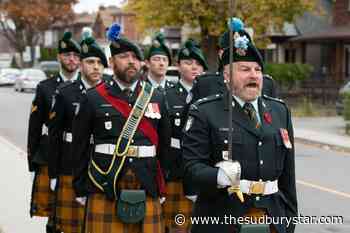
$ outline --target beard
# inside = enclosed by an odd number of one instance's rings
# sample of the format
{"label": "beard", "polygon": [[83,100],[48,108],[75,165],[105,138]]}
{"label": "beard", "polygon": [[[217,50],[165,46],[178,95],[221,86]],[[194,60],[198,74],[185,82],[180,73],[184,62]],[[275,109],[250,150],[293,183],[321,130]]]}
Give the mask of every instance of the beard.
{"label": "beard", "polygon": [[61,61],[61,66],[62,70],[63,70],[68,73],[72,73],[76,71],[78,67],[78,65],[69,65],[68,63],[68,65],[62,62]]}
{"label": "beard", "polygon": [[131,65],[128,66],[128,67],[123,70],[117,68],[116,67],[114,71],[117,78],[126,83],[131,84],[133,83],[140,78],[140,70],[138,70],[135,66]]}

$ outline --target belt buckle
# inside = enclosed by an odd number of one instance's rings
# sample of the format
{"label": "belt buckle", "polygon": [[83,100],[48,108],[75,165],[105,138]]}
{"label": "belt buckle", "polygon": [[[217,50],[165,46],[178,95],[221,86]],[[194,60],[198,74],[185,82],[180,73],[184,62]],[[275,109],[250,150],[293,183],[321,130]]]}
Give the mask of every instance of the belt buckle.
{"label": "belt buckle", "polygon": [[129,157],[138,157],[138,147],[136,146],[131,146],[128,148],[127,155]]}
{"label": "belt buckle", "polygon": [[259,194],[264,194],[265,186],[265,182],[259,181],[258,182],[254,181],[250,184],[249,190],[249,194],[254,194],[258,195]]}

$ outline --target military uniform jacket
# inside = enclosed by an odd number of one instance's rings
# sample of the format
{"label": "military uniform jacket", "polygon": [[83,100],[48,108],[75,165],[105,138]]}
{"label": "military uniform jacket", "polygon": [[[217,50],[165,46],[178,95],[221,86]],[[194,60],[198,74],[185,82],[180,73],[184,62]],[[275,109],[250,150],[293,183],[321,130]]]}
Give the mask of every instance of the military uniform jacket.
{"label": "military uniform jacket", "polygon": [[[94,145],[103,144],[116,144],[118,138],[127,119],[109,103],[94,88],[87,91],[85,102],[81,102],[81,107],[79,112],[73,123],[73,152],[75,160],[74,165],[74,181],[73,183],[77,196],[84,196],[91,192],[100,192],[88,178],[88,167],[92,157],[95,162],[102,170],[106,171],[112,160],[112,155],[95,152],[91,153],[88,152],[89,148],[90,135],[93,134],[94,141]],[[137,158],[127,158],[119,177],[122,177],[124,172],[129,168],[135,173],[141,184],[148,194],[152,196],[158,196],[158,192],[156,180],[156,175],[157,171],[156,167],[158,158],[162,166],[163,158],[168,152],[168,147],[170,139],[170,124],[166,107],[164,95],[155,90],[149,103],[158,104],[161,116],[160,120],[148,118],[158,133],[159,141],[159,146],[157,152],[157,157]],[[112,80],[105,83],[108,94],[113,97],[128,102],[131,108],[137,99],[138,92],[141,88],[140,81],[133,93],[129,98],[121,91],[116,81]],[[130,145],[141,146],[151,146],[153,145],[149,139],[143,135],[138,128]],[[118,157],[116,161],[119,165],[121,158]]]}
{"label": "military uniform jacket", "polygon": [[[181,146],[183,134],[182,129],[185,122],[187,116],[184,111],[187,105],[186,100],[188,93],[184,87],[179,82],[174,85],[166,90],[166,98],[168,105],[169,109],[169,113],[172,130],[171,140],[170,145],[170,153],[165,162],[165,176],[167,181],[182,180],[184,173],[182,154]],[[194,195],[194,191],[192,186],[186,181],[188,180],[183,180],[184,186],[184,191],[186,195]]]}
{"label": "military uniform jacket", "polygon": [[[199,100],[196,104],[191,106],[188,121],[186,122],[183,140],[183,155],[185,166],[185,174],[190,177],[199,189],[199,195],[194,208],[194,216],[236,216],[243,216],[250,207],[266,208],[270,216],[287,216],[291,217],[297,215],[297,202],[295,182],[295,172],[293,130],[290,113],[284,103],[269,97],[259,97],[258,102],[260,116],[262,124],[260,129],[256,129],[253,124],[238,103],[234,102],[232,117],[233,124],[232,147],[233,160],[239,160],[242,170],[241,179],[256,181],[271,181],[278,180],[279,192],[264,196],[244,195],[245,202],[241,203],[236,196],[229,196],[226,189],[219,189],[217,185],[217,177],[218,169],[215,164],[227,158],[228,144],[228,128],[229,106],[227,99],[227,94],[208,97],[206,100]],[[232,232],[231,225],[192,225],[192,233],[215,232]],[[285,144],[279,129],[287,129],[292,148],[288,149]],[[293,232],[294,225],[286,231],[286,225],[276,225],[278,233]]]}
{"label": "military uniform jacket", "polygon": [[36,89],[36,93],[32,105],[31,114],[30,114],[28,130],[27,147],[29,170],[34,171],[38,165],[46,165],[48,162],[48,134],[47,125],[49,117],[49,113],[52,103],[52,98],[54,94],[56,89],[64,80],[58,75],[58,76],[42,81],[38,85]]}
{"label": "military uniform jacket", "polygon": [[51,178],[55,178],[59,175],[72,175],[72,160],[73,155],[71,149],[73,136],[72,133],[72,122],[75,115],[79,112],[80,106],[81,98],[85,97],[86,90],[79,76],[79,79],[73,82],[66,82],[60,85],[56,91],[55,100],[50,114],[51,118],[49,121],[49,175]]}

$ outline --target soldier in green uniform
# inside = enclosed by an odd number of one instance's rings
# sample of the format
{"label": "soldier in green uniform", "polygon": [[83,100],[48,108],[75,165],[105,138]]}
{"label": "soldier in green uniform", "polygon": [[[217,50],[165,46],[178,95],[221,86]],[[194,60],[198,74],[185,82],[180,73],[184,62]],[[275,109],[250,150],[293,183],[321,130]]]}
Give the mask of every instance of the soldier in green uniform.
{"label": "soldier in green uniform", "polygon": [[72,133],[72,123],[75,113],[79,111],[81,99],[85,97],[85,91],[95,86],[101,81],[104,67],[108,66],[107,60],[104,52],[91,36],[82,40],[80,58],[81,58],[80,69],[80,76],[73,82],[65,82],[58,87],[55,97],[55,102],[50,112],[51,118],[49,122],[49,173],[50,179],[57,179],[58,183],[55,190],[56,194],[56,223],[63,232],[68,233],[80,233],[83,225],[84,215],[84,206],[78,203],[73,188],[73,162],[74,154],[72,154],[72,141],[74,136]]}
{"label": "soldier in green uniform", "polygon": [[[120,35],[121,28],[117,23],[109,28],[107,35],[111,42],[110,46],[111,54],[110,63],[114,72],[113,78],[86,92],[86,98],[73,122],[73,129],[74,179],[80,183],[75,183],[74,187],[77,197],[87,197],[86,212],[85,233],[117,233],[121,232],[138,233],[161,233],[163,229],[161,207],[159,200],[160,195],[164,195],[163,178],[159,172],[164,158],[168,153],[168,147],[170,139],[170,128],[164,95],[156,90],[148,83],[140,80],[140,72],[143,55],[138,46],[126,38]],[[92,134],[94,141],[92,154],[90,150],[90,138]]]}
{"label": "soldier in green uniform", "polygon": [[174,220],[176,215],[181,213],[187,218],[191,217],[192,209],[192,203],[195,202],[196,194],[194,187],[187,180],[183,180],[184,173],[181,149],[182,131],[183,123],[185,122],[186,116],[184,110],[189,101],[188,99],[188,95],[195,77],[202,74],[208,68],[206,60],[200,48],[196,42],[190,39],[180,48],[178,55],[178,67],[180,75],[179,80],[174,86],[166,89],[166,98],[168,103],[171,123],[172,127],[171,146],[170,154],[167,156],[166,160],[165,175],[167,183],[167,194],[165,203],[163,204],[163,208],[166,226],[169,232],[188,232],[191,224],[185,224],[181,226],[176,225]]}
{"label": "soldier in green uniform", "polygon": [[[225,89],[224,79],[222,73],[223,66],[222,63],[222,56],[224,49],[229,47],[229,31],[226,31],[220,36],[218,46],[218,72],[214,73],[207,73],[197,78],[194,83],[193,88],[191,92],[192,98],[192,103],[201,98],[211,95],[219,93],[223,93]],[[274,81],[271,76],[264,74],[263,77],[263,83],[262,94],[265,94],[271,97],[276,97],[276,86]],[[250,36],[245,29],[242,20],[235,18],[231,20],[230,26],[233,32],[236,32],[242,36],[246,36],[251,42],[252,40]]]}
{"label": "soldier in green uniform", "polygon": [[[260,95],[263,81],[262,74],[264,66],[260,53],[246,36],[235,33],[235,41],[233,49],[233,77],[230,79],[229,48],[224,51],[222,60],[223,72],[227,87],[224,93],[210,96],[199,100],[191,106],[185,127],[182,147],[185,166],[186,179],[191,180],[193,185],[197,187],[199,194],[194,206],[193,216],[214,216],[220,218],[219,224],[197,224],[192,226],[192,233],[221,232],[221,233],[246,232],[254,227],[258,228],[258,232],[267,232],[290,233],[294,232],[294,224],[287,226],[286,222],[272,225],[235,225],[234,222],[225,221],[225,216],[231,219],[246,216],[258,218],[266,216],[277,217],[297,217],[297,200],[295,178],[294,143],[292,122],[290,112],[285,103],[280,100]],[[229,157],[229,108],[232,108],[232,158]],[[243,194],[242,200],[232,193],[230,186],[238,188]],[[228,101],[228,95],[232,95],[233,102]]]}
{"label": "soldier in green uniform", "polygon": [[149,49],[146,55],[146,64],[148,72],[145,75],[144,79],[148,82],[152,84],[154,88],[160,88],[158,89],[163,90],[166,88],[173,86],[173,83],[169,82],[165,77],[166,72],[168,67],[171,65],[172,59],[170,50],[165,43],[165,39],[163,33],[157,33],[152,41],[152,45]]}
{"label": "soldier in green uniform", "polygon": [[55,185],[54,180],[50,186],[50,181],[48,173],[48,162],[50,155],[48,152],[48,131],[47,124],[50,118],[49,113],[51,107],[53,96],[57,87],[66,80],[76,79],[78,72],[80,47],[78,43],[72,39],[72,34],[67,31],[59,41],[58,46],[58,60],[61,66],[59,75],[40,82],[37,87],[35,96],[32,103],[31,112],[29,120],[28,133],[28,141],[27,146],[29,171],[35,174],[33,183],[31,204],[30,211],[31,216],[40,216],[49,217],[49,221],[46,228],[48,232],[55,232],[55,229],[53,221],[54,213],[53,209],[54,195],[52,191]]}

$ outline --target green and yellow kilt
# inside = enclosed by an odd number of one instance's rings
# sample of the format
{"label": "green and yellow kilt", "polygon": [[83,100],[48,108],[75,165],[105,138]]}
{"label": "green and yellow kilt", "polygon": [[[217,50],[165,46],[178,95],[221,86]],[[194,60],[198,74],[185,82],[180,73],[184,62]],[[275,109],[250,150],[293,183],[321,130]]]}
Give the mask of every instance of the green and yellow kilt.
{"label": "green and yellow kilt", "polygon": [[85,207],[80,204],[75,200],[76,196],[72,185],[73,177],[71,176],[59,176],[58,180],[58,184],[56,192],[57,197],[56,198],[56,225],[59,229],[65,233],[81,233],[82,228],[83,224],[84,218]]}
{"label": "green and yellow kilt", "polygon": [[[163,233],[163,224],[162,219],[161,206],[158,198],[146,197],[146,211],[144,220],[142,222],[135,224],[126,224],[120,221],[116,215],[116,203],[107,199],[105,194],[101,193],[94,193],[89,195],[86,213],[85,233],[121,233],[125,232],[130,233]],[[125,175],[123,175],[118,183],[118,189],[140,189],[141,185],[132,171],[128,170]]]}
{"label": "green and yellow kilt", "polygon": [[176,181],[172,182],[167,182],[167,194],[166,199],[163,205],[163,212],[165,223],[166,228],[171,229],[185,229],[189,230],[190,226],[189,221],[187,221],[181,226],[177,225],[174,220],[176,215],[181,214],[185,216],[185,219],[189,219],[192,214],[192,201],[186,198],[183,189],[183,185],[181,181]]}
{"label": "green and yellow kilt", "polygon": [[31,202],[30,215],[33,216],[49,217],[53,215],[54,197],[54,193],[50,188],[50,180],[48,174],[48,167],[46,166],[41,166],[38,172],[36,172],[33,184]]}

